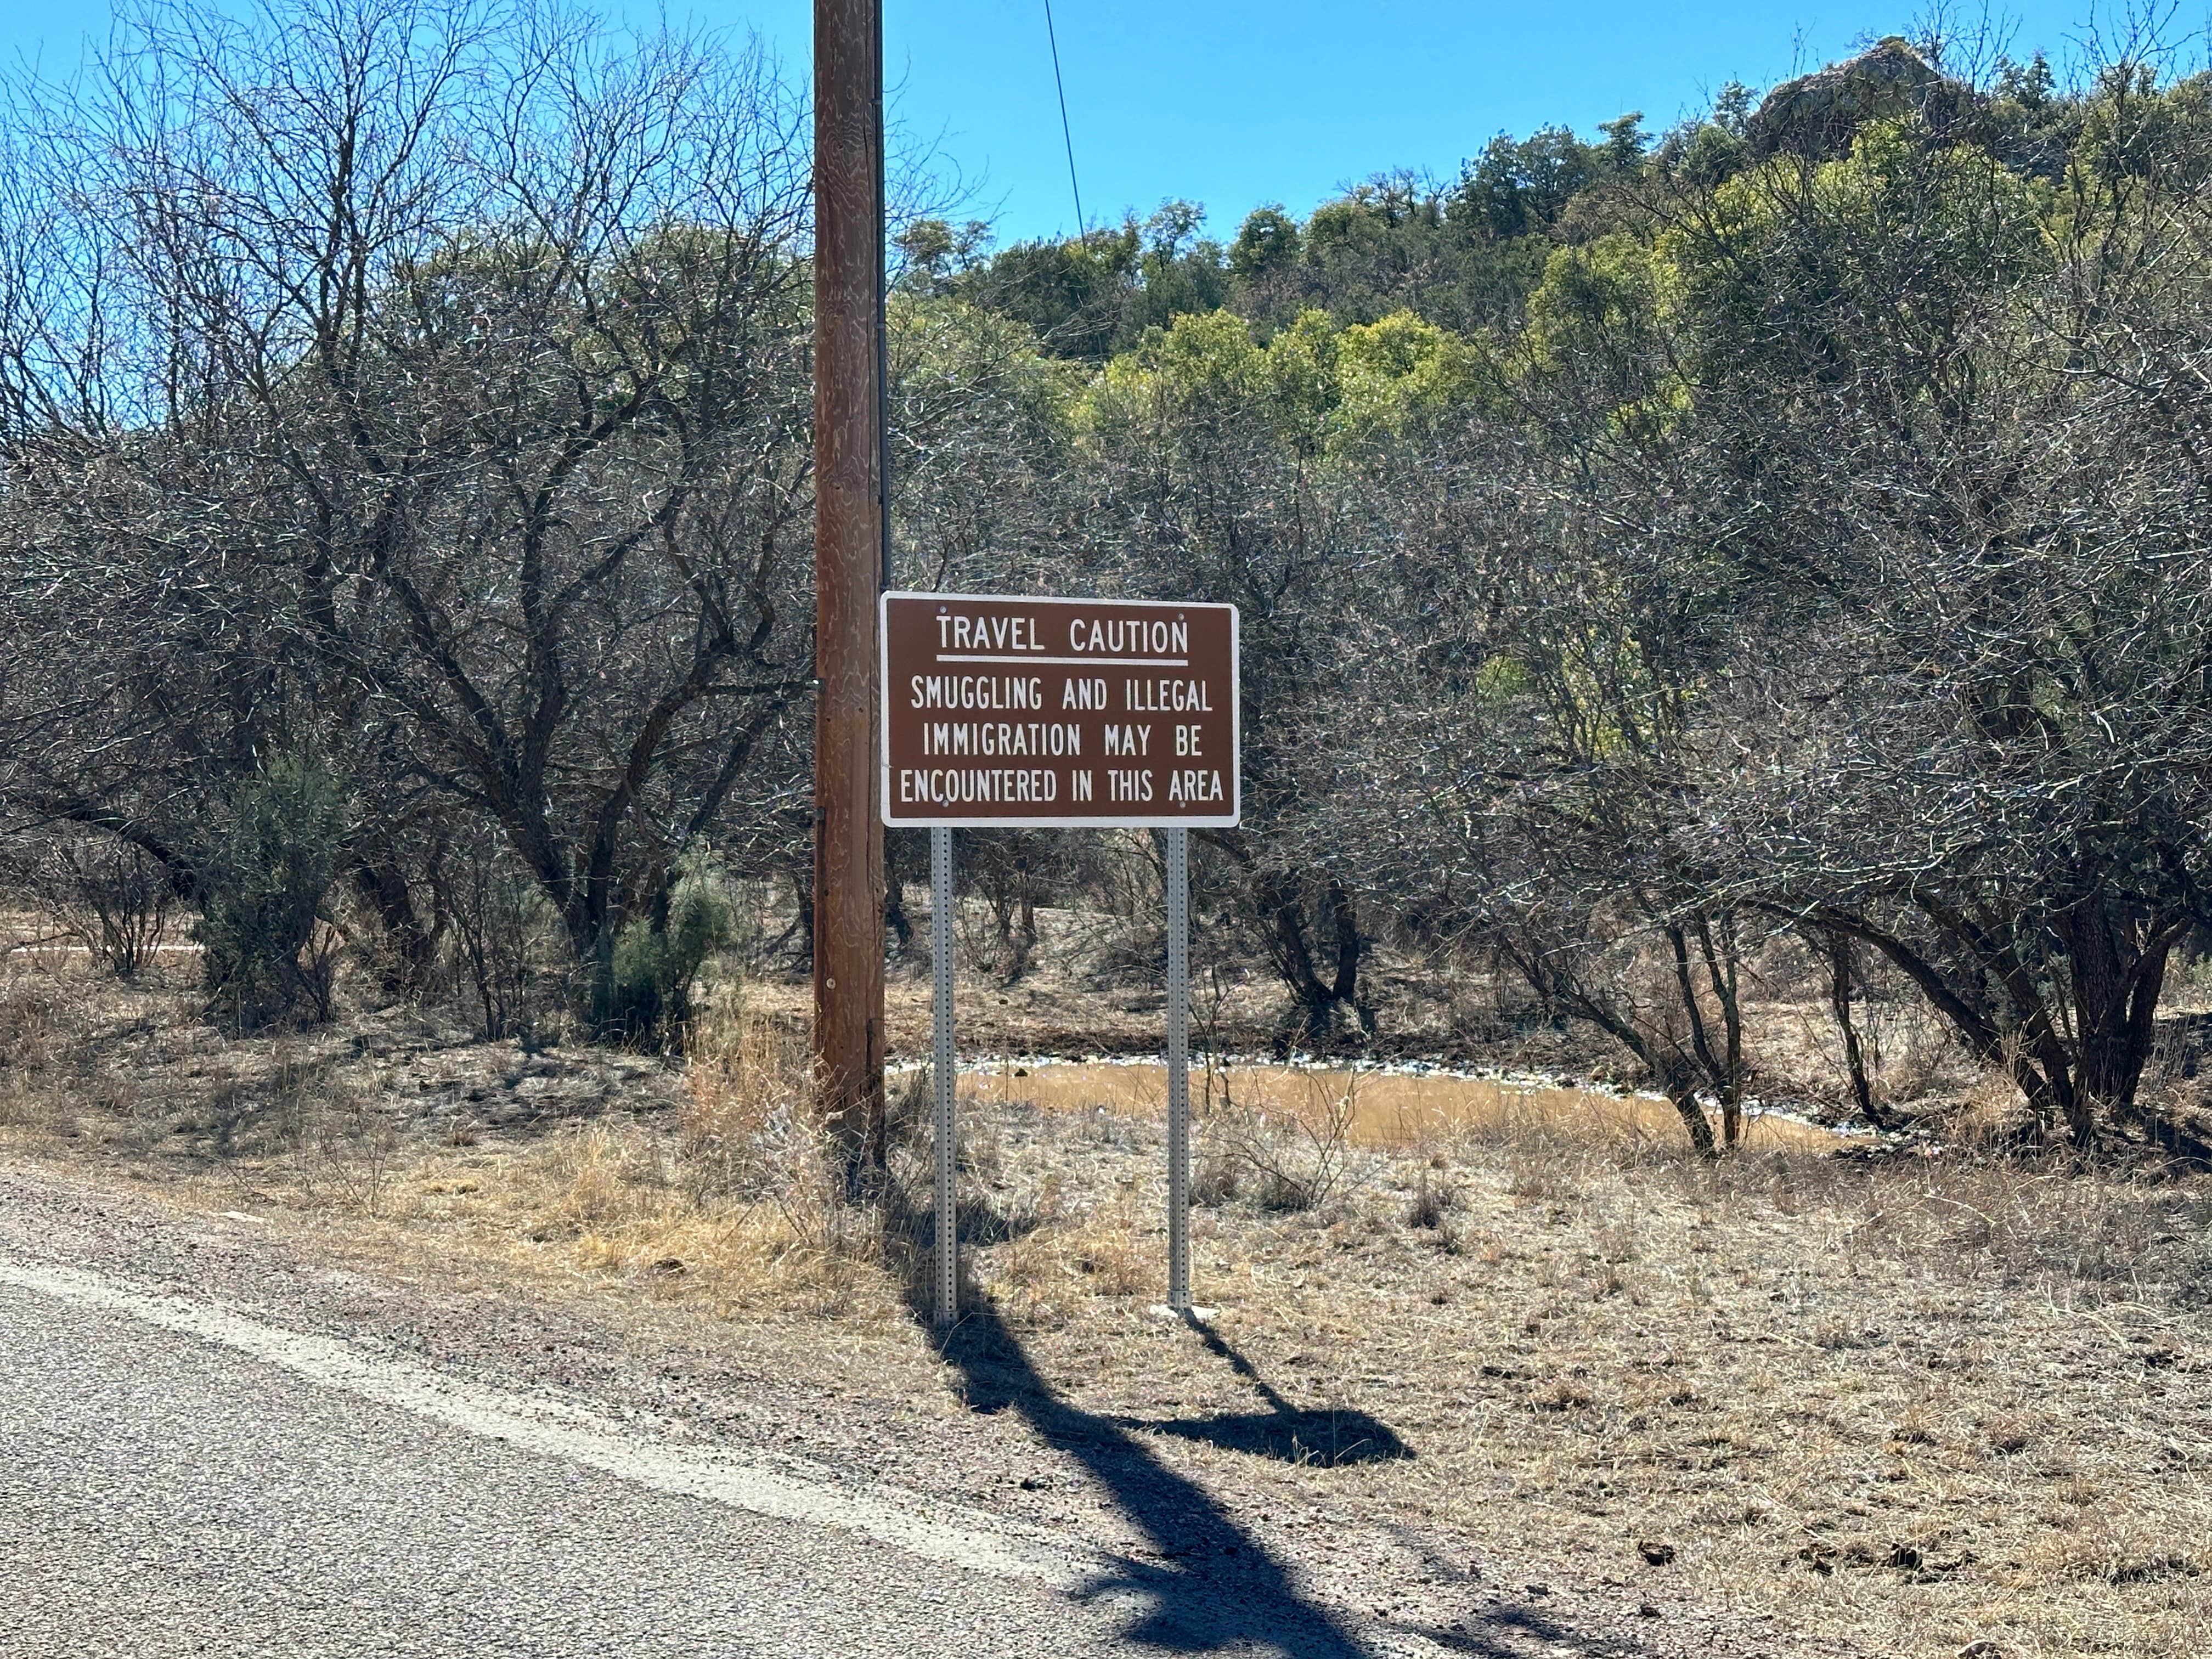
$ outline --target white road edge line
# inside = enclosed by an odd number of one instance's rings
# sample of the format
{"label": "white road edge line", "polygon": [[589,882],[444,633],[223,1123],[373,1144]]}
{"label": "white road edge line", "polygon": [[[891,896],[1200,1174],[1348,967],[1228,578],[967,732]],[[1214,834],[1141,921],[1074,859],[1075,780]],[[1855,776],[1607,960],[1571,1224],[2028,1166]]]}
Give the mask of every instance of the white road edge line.
{"label": "white road edge line", "polygon": [[816,1483],[712,1450],[653,1444],[580,1412],[452,1377],[408,1362],[362,1353],[335,1340],[282,1330],[216,1303],[140,1290],[88,1270],[0,1259],[0,1282],[86,1308],[116,1313],[238,1352],[324,1386],[466,1432],[591,1468],[658,1492],[710,1501],[747,1512],[804,1525],[827,1526],[934,1561],[1007,1579],[1032,1581],[1061,1591],[1091,1593],[1117,1568],[1114,1559],[1092,1547],[1036,1529],[1024,1538],[992,1517],[894,1488],[848,1489]]}

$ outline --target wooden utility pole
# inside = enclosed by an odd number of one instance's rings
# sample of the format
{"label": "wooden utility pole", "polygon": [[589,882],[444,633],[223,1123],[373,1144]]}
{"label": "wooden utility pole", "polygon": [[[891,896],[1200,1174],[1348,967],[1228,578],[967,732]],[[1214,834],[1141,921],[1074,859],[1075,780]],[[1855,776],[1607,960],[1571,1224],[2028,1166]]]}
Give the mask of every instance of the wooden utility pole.
{"label": "wooden utility pole", "polygon": [[838,1137],[849,1182],[881,1149],[884,1052],[884,848],[878,797],[876,688],[878,606],[887,550],[884,464],[882,54],[880,0],[815,0],[816,404],[817,709],[813,944],[816,1074],[826,1121]]}

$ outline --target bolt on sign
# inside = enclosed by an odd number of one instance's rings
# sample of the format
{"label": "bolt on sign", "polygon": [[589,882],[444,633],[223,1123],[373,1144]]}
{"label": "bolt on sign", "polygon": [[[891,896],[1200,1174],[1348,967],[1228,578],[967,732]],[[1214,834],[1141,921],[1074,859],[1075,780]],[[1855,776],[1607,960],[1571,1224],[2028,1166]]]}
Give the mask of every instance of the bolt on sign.
{"label": "bolt on sign", "polygon": [[1240,822],[1238,616],[1235,605],[892,592],[882,595],[883,813],[887,826],[1044,827],[1231,827]]}

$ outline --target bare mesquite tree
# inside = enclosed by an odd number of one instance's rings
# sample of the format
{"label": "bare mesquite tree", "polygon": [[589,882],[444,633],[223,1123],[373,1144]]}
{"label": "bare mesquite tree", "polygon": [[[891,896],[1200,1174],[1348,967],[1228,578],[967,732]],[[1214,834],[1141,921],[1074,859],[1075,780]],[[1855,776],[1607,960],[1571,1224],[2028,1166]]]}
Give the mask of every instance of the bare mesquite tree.
{"label": "bare mesquite tree", "polygon": [[[1587,465],[1587,456],[1492,428],[1472,433],[1425,504],[1419,572],[1359,618],[1372,692],[1391,712],[1362,749],[1385,811],[1371,816],[1364,870],[1433,946],[1479,957],[1522,982],[1553,1016],[1584,1020],[1631,1055],[1675,1108],[1694,1148],[1709,1157],[1740,1140],[1752,1075],[1745,1040],[1746,957],[1759,928],[1719,887],[1713,854],[1698,834],[1717,738],[1700,702],[1725,635],[1708,626],[1716,595],[1701,538],[1683,518]],[[1544,396],[1569,402],[1583,389],[1551,386]]]}
{"label": "bare mesquite tree", "polygon": [[[1141,596],[1234,602],[1240,607],[1244,830],[1202,833],[1220,886],[1248,939],[1290,994],[1279,1048],[1374,1031],[1376,1018],[1361,976],[1371,940],[1361,916],[1363,838],[1345,815],[1359,815],[1362,763],[1376,706],[1362,695],[1364,668],[1345,623],[1393,570],[1390,550],[1401,536],[1389,511],[1392,484],[1418,471],[1430,441],[1424,410],[1411,405],[1401,376],[1377,372],[1374,409],[1347,405],[1346,366],[1386,357],[1389,343],[1314,317],[1262,349],[1243,319],[1225,313],[1182,319],[1109,369],[1079,406],[1061,537],[1096,584]],[[1442,337],[1431,329],[1402,343],[1408,363],[1428,363]]]}
{"label": "bare mesquite tree", "polygon": [[1678,223],[1728,300],[1709,316],[1787,318],[1748,342],[1719,325],[1703,345],[1717,419],[1735,428],[1733,495],[1762,511],[1738,541],[1747,579],[1735,635],[1771,647],[1740,653],[1715,716],[1734,732],[1736,758],[1712,837],[1734,863],[1729,891],[1867,944],[1905,973],[1978,1054],[2009,1073],[2048,1129],[2087,1146],[2105,1121],[2132,1119],[2168,957],[2187,927],[2205,923],[2206,829],[2212,817],[2205,434],[2207,146],[2130,69],[2110,76],[2087,116],[2102,131],[2057,181],[2055,213],[1997,156],[1904,128],[1826,166],[1770,169],[1751,208],[1752,240],[1693,197]]}
{"label": "bare mesquite tree", "polygon": [[[19,109],[0,315],[10,562],[37,577],[40,611],[12,620],[5,713],[26,735],[9,785],[20,802],[149,835],[204,787],[207,771],[275,745],[312,744],[369,800],[353,873],[397,935],[425,933],[404,843],[422,815],[456,811],[493,822],[586,957],[628,916],[650,915],[685,846],[708,835],[763,833],[798,760],[785,724],[809,677],[805,167],[799,109],[762,58],[664,36],[619,46],[559,12],[406,0],[332,0],[264,9],[246,25],[191,5],[141,13],[86,85],[33,89]],[[83,647],[56,664],[43,623],[59,623]]]}
{"label": "bare mesquite tree", "polygon": [[1970,1049],[2015,1080],[2047,1133],[2082,1144],[2132,1119],[2169,954],[2205,913],[2207,580],[2203,439],[2208,143],[2200,88],[2154,93],[2147,73],[2124,67],[2080,100],[2074,160],[2031,181],[2008,150],[1904,111],[1817,146],[1709,171],[1693,147],[1645,172],[1617,229],[1554,254],[1520,331],[1497,343],[1447,465],[1399,517],[1421,550],[1406,577],[1365,595],[1370,674],[1399,718],[1374,750],[1397,812],[1370,862],[1405,915],[1494,954],[1547,1002],[1609,1033],[1675,1101],[1700,1148],[1732,1139],[1747,1089],[1743,1001],[1750,946],[1784,925],[1879,953],[1915,985]]}

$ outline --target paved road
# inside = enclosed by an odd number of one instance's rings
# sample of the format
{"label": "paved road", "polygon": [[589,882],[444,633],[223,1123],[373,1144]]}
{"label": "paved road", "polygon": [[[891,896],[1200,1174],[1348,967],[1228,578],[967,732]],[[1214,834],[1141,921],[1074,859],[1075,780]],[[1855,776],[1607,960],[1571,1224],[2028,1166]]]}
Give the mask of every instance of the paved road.
{"label": "paved road", "polygon": [[[1146,1642],[1146,1599],[1073,1541],[978,1529],[978,1517],[859,1488],[823,1488],[708,1451],[626,1437],[615,1426],[251,1322],[210,1304],[160,1297],[88,1273],[0,1261],[0,1650],[8,1656],[412,1656],[1033,1655],[1270,1650],[1184,1625]],[[1313,1650],[1293,1632],[1273,1650]]]}

